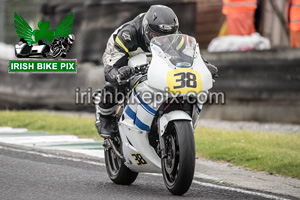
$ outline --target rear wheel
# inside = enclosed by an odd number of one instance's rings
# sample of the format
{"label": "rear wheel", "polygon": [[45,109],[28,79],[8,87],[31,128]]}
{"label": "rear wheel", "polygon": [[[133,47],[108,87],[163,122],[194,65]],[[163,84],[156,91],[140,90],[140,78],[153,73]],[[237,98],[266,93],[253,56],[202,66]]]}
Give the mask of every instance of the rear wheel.
{"label": "rear wheel", "polygon": [[194,139],[193,130],[189,121],[173,121],[168,124],[165,135],[167,157],[162,159],[162,168],[164,180],[166,186],[171,193],[175,195],[182,195],[188,191],[192,182],[194,173],[195,165],[195,144]]}
{"label": "rear wheel", "polygon": [[[136,172],[131,171],[118,156],[117,156],[112,147],[107,146],[105,150],[105,157],[106,169],[109,176],[112,181],[117,184],[125,185],[129,185],[134,182],[138,175],[138,173]],[[120,143],[116,140],[112,140],[117,148],[120,153]]]}

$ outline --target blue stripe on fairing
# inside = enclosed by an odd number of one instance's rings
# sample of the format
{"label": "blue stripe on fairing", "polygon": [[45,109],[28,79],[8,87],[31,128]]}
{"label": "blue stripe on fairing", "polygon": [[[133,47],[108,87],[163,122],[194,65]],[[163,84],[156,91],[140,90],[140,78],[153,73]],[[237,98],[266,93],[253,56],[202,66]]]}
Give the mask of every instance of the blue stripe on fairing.
{"label": "blue stripe on fairing", "polygon": [[154,115],[144,107],[143,104],[140,104],[141,107],[148,113],[152,115]]}
{"label": "blue stripe on fairing", "polygon": [[125,112],[130,118],[134,120],[135,118],[135,125],[142,130],[148,131],[150,130],[149,126],[148,126],[141,121],[141,120],[136,117],[136,113],[128,106],[126,106]]}
{"label": "blue stripe on fairing", "polygon": [[147,131],[151,130],[150,129],[149,126],[145,124],[141,121],[140,120],[140,119],[136,117],[135,124],[136,126],[142,130]]}
{"label": "blue stripe on fairing", "polygon": [[134,88],[134,93],[137,97],[142,105],[142,106],[145,110],[150,112],[150,114],[155,115],[156,111],[143,101],[143,100],[137,93],[135,89]]}
{"label": "blue stripe on fairing", "polygon": [[130,118],[134,120],[136,115],[136,113],[128,106],[126,106],[125,112]]}

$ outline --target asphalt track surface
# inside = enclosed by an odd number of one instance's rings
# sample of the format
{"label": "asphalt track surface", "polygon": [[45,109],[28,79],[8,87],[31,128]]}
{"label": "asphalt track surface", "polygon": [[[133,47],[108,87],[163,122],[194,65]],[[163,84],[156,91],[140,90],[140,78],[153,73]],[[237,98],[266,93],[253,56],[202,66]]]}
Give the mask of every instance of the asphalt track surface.
{"label": "asphalt track surface", "polygon": [[291,199],[289,198],[271,194],[261,193],[254,191],[236,191],[236,189],[224,189],[222,187],[212,187],[210,183],[206,183],[201,180],[194,180],[190,189],[185,195],[177,197],[171,194],[166,188],[161,175],[140,174],[135,182],[129,186],[117,185],[112,182],[107,175],[105,167],[102,163],[65,157],[54,156],[50,154],[45,154],[11,148],[1,147],[0,150],[0,200],[13,199],[73,199],[71,200],[80,199],[80,200],[87,199],[152,199],[282,199]]}

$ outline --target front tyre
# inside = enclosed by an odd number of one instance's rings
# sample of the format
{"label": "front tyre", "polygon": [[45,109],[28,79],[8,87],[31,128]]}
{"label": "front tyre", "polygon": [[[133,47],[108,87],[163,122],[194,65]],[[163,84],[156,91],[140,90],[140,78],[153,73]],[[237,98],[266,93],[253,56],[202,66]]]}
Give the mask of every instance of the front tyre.
{"label": "front tyre", "polygon": [[[110,179],[115,183],[118,184],[125,185],[129,185],[135,181],[139,173],[131,171],[124,163],[115,153],[112,147],[106,147],[105,152],[105,159],[106,169]],[[117,147],[117,143],[115,140],[114,142],[116,145]],[[120,149],[120,145],[118,145],[119,148],[117,149]]]}
{"label": "front tyre", "polygon": [[193,179],[195,166],[195,146],[193,130],[190,121],[173,121],[169,123],[165,133],[165,137],[167,157],[161,160],[162,164],[162,169],[164,181],[166,186],[171,193],[175,195],[182,195],[187,192],[191,185]]}

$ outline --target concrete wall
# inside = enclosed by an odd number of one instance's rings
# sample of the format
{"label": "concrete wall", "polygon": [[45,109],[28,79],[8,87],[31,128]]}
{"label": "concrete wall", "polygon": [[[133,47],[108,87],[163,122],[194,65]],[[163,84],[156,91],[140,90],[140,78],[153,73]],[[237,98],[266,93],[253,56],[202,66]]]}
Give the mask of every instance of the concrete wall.
{"label": "concrete wall", "polygon": [[75,97],[75,89],[79,87],[81,91],[88,91],[88,87],[93,91],[102,87],[104,82],[103,67],[97,67],[92,63],[78,64],[78,70],[77,74],[38,74],[24,73],[8,74],[9,61],[5,60],[0,60],[0,109],[35,109],[40,108],[68,110],[77,110],[94,111],[92,104],[87,105],[87,97],[85,97],[85,104],[76,104]]}
{"label": "concrete wall", "polygon": [[212,91],[223,91],[226,95],[226,105],[212,105],[204,108],[204,116],[211,118],[218,118],[232,120],[245,120],[277,122],[300,123],[300,49],[275,49],[267,51],[235,52],[209,54],[202,52],[205,57],[214,64],[219,67],[219,76]]}

